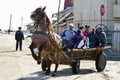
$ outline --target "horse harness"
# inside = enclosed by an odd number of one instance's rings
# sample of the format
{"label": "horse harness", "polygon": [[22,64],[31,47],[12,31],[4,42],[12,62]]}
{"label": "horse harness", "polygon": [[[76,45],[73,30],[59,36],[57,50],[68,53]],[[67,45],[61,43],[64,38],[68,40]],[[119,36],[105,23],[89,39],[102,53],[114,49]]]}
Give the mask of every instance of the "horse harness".
{"label": "horse harness", "polygon": [[48,33],[49,34],[42,32],[44,31],[36,31],[32,34],[40,34],[44,35],[48,37],[50,41],[51,44],[52,42],[52,46],[53,44],[56,48],[57,46],[56,42],[53,38],[53,36]]}

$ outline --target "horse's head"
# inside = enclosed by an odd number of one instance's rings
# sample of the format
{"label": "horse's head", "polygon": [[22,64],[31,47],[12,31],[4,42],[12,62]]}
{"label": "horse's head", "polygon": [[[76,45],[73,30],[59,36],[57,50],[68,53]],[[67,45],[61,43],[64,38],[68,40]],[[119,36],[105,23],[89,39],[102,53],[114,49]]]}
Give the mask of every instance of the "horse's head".
{"label": "horse's head", "polygon": [[32,13],[30,17],[33,21],[38,21],[44,17],[46,13],[45,13],[44,9],[45,11],[46,5],[44,8],[40,7],[38,8],[34,11]]}
{"label": "horse's head", "polygon": [[46,7],[46,5],[44,8],[40,7],[38,8],[34,11],[32,13],[30,17],[34,22],[36,30],[46,32],[48,32],[48,28],[50,30],[52,30],[52,24],[45,11]]}

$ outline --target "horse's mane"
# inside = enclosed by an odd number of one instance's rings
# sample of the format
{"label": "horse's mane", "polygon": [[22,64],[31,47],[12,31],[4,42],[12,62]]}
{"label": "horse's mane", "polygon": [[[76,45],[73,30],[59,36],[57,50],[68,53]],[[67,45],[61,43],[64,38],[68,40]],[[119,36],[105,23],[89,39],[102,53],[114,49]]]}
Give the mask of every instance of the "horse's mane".
{"label": "horse's mane", "polygon": [[52,24],[50,20],[47,15],[46,13],[46,20],[48,24],[48,27],[51,31],[52,29]]}

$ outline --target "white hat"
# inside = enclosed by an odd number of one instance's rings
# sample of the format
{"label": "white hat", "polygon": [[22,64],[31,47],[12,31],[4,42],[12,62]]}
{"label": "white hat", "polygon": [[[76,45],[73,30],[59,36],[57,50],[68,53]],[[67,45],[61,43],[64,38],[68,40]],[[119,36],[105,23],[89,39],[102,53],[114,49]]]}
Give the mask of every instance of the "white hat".
{"label": "white hat", "polygon": [[74,28],[74,24],[70,23],[69,26],[73,26]]}

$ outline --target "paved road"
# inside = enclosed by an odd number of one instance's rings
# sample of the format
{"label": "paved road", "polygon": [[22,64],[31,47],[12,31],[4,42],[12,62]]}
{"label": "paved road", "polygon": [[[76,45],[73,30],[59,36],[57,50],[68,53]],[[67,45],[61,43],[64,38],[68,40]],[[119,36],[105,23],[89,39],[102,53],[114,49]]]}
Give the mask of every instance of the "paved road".
{"label": "paved road", "polygon": [[[58,73],[56,77],[51,77],[51,74],[47,76],[43,74],[45,74],[46,73],[41,70],[41,65],[37,65],[36,63],[31,56],[30,49],[29,51],[28,47],[30,43],[30,39],[29,38],[24,40],[23,45],[23,51],[15,51],[15,46],[14,35],[6,35],[0,34],[0,67],[0,80],[120,80],[120,61],[118,60],[116,61],[112,60],[108,60],[107,63],[106,67],[104,71],[105,72],[99,72],[101,73],[96,72],[94,61],[81,61],[80,70],[78,74],[74,75],[72,74],[71,67],[68,65],[60,65],[58,69]],[[52,66],[52,72],[54,68],[54,63]]]}

